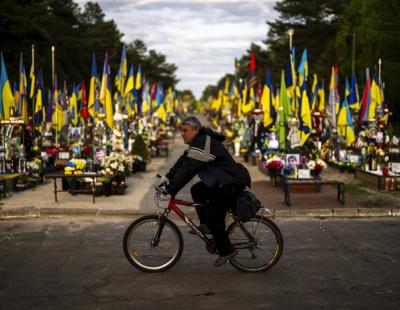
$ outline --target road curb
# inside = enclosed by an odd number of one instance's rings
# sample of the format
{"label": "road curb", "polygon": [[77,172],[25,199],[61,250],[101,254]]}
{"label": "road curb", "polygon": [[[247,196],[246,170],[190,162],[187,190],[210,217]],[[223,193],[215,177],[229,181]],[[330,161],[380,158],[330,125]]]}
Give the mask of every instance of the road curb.
{"label": "road curb", "polygon": [[[4,210],[0,210],[0,220],[23,218],[27,219],[32,218],[76,217],[91,217],[95,218],[104,217],[128,217],[141,216],[149,214],[155,214],[155,212],[145,212],[136,210],[126,209],[112,210],[114,209],[103,209],[63,208],[44,208],[38,209],[30,207],[28,208],[24,208]],[[341,208],[337,208],[335,209],[282,209],[270,210],[273,214],[264,214],[265,216],[280,219],[310,218],[313,219],[338,218],[371,218],[394,217],[400,217],[400,208]],[[187,215],[191,216],[194,214],[189,214]]]}
{"label": "road curb", "polygon": [[333,213],[333,209],[300,209],[296,210],[290,209],[276,209],[274,213],[274,217],[277,218],[328,218],[332,217]]}

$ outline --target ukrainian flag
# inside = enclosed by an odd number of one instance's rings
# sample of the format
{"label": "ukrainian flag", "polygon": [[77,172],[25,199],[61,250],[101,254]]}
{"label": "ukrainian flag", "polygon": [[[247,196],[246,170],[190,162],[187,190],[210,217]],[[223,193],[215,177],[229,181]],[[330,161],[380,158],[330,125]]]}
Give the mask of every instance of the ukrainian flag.
{"label": "ukrainian flag", "polygon": [[113,129],[113,111],[111,85],[110,78],[110,69],[109,64],[108,55],[106,52],[104,64],[103,73],[101,84],[100,95],[99,97],[100,101],[105,108],[106,120],[105,118],[106,123],[110,129]]}
{"label": "ukrainian flag", "polygon": [[19,92],[18,105],[21,110],[20,112],[21,117],[25,124],[28,124],[28,117],[27,96],[27,80],[25,68],[23,63],[22,54],[21,55],[20,62],[19,83]]}
{"label": "ukrainian flag", "polygon": [[276,112],[274,107],[272,98],[273,94],[272,88],[271,77],[270,71],[268,70],[266,79],[266,83],[264,86],[263,92],[261,100],[261,103],[264,110],[264,127],[268,127],[273,124]]}
{"label": "ukrainian flag", "polygon": [[44,103],[43,102],[44,90],[42,80],[42,75],[39,71],[37,85],[37,90],[35,107],[34,118],[33,122],[35,128],[37,125],[37,129],[41,132],[42,126],[41,126],[44,119],[43,110]]}
{"label": "ukrainian flag", "polygon": [[92,66],[91,73],[90,86],[89,93],[88,108],[89,116],[93,119],[94,119],[95,113],[95,104],[97,99],[98,101],[98,95],[99,97],[98,90],[99,79],[98,77],[96,61],[95,54],[93,54],[92,57]]}
{"label": "ukrainian flag", "polygon": [[339,113],[338,118],[337,126],[338,134],[346,138],[346,145],[348,146],[352,145],[355,141],[355,136],[353,124],[351,115],[347,100],[347,98],[345,97],[341,108]]}
{"label": "ukrainian flag", "polygon": [[379,86],[378,79],[376,72],[375,73],[372,80],[371,87],[371,104],[369,105],[369,109],[368,114],[369,120],[375,118],[376,118],[376,109],[382,105],[383,101],[381,97],[382,94],[381,89]]}
{"label": "ukrainian flag", "polygon": [[2,52],[1,55],[1,63],[0,84],[0,118],[5,119],[9,119],[10,113],[10,109],[15,107],[14,106],[14,100],[7,73],[3,56]]}
{"label": "ukrainian flag", "polygon": [[70,98],[70,107],[69,111],[70,115],[70,121],[73,126],[77,126],[78,124],[78,115],[77,100],[76,89],[75,84],[74,82],[72,94]]}
{"label": "ukrainian flag", "polygon": [[301,144],[304,145],[311,133],[312,126],[311,115],[309,100],[307,93],[306,81],[303,82],[302,89],[301,103],[299,106],[298,113],[298,117],[300,121],[300,125],[299,130],[301,140]]}
{"label": "ukrainian flag", "polygon": [[357,83],[357,78],[355,72],[352,77],[351,89],[350,92],[348,104],[350,108],[356,110],[357,112],[360,108],[360,102]]}
{"label": "ukrainian flag", "polygon": [[136,75],[135,88],[136,90],[140,90],[142,87],[142,79],[141,68],[139,65],[138,68]]}
{"label": "ukrainian flag", "polygon": [[298,70],[299,76],[299,85],[297,86],[301,87],[306,80],[307,82],[308,74],[308,62],[307,53],[307,49],[304,49],[301,60]]}

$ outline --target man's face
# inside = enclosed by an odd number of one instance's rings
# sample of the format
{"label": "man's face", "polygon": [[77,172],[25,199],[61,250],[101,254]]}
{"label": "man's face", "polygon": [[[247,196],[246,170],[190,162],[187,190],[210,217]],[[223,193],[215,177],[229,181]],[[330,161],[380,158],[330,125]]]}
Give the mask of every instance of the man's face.
{"label": "man's face", "polygon": [[95,156],[98,162],[99,161],[101,164],[104,160],[104,153],[101,149],[100,151],[96,151],[95,154]]}
{"label": "man's face", "polygon": [[294,158],[289,158],[288,163],[289,161],[289,165],[292,167],[295,167],[297,164],[297,160]]}
{"label": "man's face", "polygon": [[190,125],[182,125],[181,130],[181,134],[185,144],[190,144],[199,132],[199,129],[191,127]]}

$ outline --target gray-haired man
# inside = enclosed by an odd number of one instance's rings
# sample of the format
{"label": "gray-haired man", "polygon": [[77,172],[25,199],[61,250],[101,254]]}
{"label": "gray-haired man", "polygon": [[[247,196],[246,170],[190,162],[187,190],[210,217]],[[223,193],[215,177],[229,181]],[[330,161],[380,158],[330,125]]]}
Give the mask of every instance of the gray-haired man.
{"label": "gray-haired man", "polygon": [[223,144],[225,137],[213,131],[209,128],[203,127],[200,122],[196,117],[188,117],[182,122],[181,129],[182,138],[189,147],[177,161],[166,175],[163,181],[167,182],[166,189],[171,195],[176,195],[182,187],[186,185],[195,175],[198,175],[201,181],[192,186],[191,191],[194,202],[208,204],[203,210],[199,210],[199,215],[201,224],[206,224],[214,238],[219,256],[213,266],[219,266],[225,263],[237,253],[232,246],[225,232],[225,218],[226,212],[235,202],[238,195],[243,191],[246,186],[250,186],[251,181],[250,176],[246,168],[234,160]]}

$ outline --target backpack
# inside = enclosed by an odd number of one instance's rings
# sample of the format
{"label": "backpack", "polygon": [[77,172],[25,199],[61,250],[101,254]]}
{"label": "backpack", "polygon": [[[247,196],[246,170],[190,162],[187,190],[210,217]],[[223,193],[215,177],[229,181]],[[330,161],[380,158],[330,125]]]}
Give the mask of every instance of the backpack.
{"label": "backpack", "polygon": [[240,221],[245,222],[249,221],[250,219],[254,217],[260,208],[262,207],[260,202],[253,193],[252,193],[248,191],[245,191],[239,195],[236,201],[236,206],[232,209],[233,213]]}

